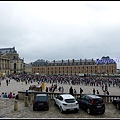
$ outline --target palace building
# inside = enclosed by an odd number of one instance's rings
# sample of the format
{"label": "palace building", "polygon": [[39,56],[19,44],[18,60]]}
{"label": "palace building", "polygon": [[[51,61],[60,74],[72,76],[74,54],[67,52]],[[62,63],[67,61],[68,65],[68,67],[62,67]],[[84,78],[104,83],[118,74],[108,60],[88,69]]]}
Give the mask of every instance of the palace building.
{"label": "palace building", "polygon": [[32,74],[38,73],[41,74],[56,75],[54,74],[67,75],[74,75],[85,74],[89,75],[96,74],[116,74],[117,70],[117,65],[115,61],[108,56],[107,57],[103,57],[99,60],[100,59],[95,60],[91,59],[87,59],[81,60],[83,59],[77,60],[73,59],[71,60],[67,59],[69,60],[62,60],[54,61],[56,60],[51,61],[47,61],[46,59],[46,61],[42,59],[38,59],[38,60],[32,63]]}
{"label": "palace building", "polygon": [[4,74],[7,75],[14,73],[23,73],[24,71],[24,59],[21,59],[19,56],[19,55],[15,49],[15,47],[11,48],[4,48],[0,49],[0,75]]}
{"label": "palace building", "polygon": [[37,61],[29,63],[30,64],[24,63],[24,59],[21,59],[19,56],[19,55],[15,49],[15,47],[12,48],[4,48],[0,49],[0,75],[4,74],[5,75],[13,74],[14,73],[18,74],[20,73],[37,74],[35,73],[42,75],[62,75],[77,75],[84,74],[88,75],[97,74],[108,74],[106,75],[112,74],[116,74],[117,72],[117,65],[115,61],[108,56],[107,57],[103,57],[100,59],[95,59],[97,60],[91,59],[84,59],[74,60],[76,59],[68,60],[59,60],[47,61],[49,60],[38,59]]}

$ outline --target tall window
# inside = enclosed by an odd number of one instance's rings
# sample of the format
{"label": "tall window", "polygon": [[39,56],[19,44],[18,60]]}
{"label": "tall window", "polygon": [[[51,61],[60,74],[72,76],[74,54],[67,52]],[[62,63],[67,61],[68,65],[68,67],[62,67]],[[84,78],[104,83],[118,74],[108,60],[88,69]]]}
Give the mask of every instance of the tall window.
{"label": "tall window", "polygon": [[16,73],[16,63],[14,63],[14,73]]}
{"label": "tall window", "polygon": [[22,68],[22,63],[21,65],[21,70]]}
{"label": "tall window", "polygon": [[14,70],[16,70],[16,63],[14,63]]}

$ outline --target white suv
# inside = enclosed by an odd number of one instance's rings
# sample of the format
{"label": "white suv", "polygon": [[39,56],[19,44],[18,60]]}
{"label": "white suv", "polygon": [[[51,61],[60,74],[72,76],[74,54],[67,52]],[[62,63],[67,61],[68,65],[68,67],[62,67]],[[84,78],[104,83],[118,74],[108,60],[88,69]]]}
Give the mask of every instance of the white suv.
{"label": "white suv", "polygon": [[60,109],[61,113],[65,111],[69,111],[74,110],[77,112],[79,111],[79,105],[75,98],[75,97],[70,94],[61,94],[57,95],[54,99],[55,106],[56,104]]}

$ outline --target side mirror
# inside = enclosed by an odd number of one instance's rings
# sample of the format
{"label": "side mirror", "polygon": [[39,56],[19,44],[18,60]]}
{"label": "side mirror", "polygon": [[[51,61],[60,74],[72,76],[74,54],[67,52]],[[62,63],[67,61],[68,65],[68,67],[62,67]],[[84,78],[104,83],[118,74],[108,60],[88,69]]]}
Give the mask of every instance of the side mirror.
{"label": "side mirror", "polygon": [[57,96],[54,98],[58,98],[58,96]]}

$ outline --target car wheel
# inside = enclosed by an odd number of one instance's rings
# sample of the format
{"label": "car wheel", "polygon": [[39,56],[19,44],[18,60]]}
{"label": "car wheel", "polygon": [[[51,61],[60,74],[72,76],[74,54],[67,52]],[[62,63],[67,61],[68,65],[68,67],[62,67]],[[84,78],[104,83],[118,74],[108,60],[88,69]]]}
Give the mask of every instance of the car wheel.
{"label": "car wheel", "polygon": [[75,109],[75,112],[79,112],[79,109]]}
{"label": "car wheel", "polygon": [[34,112],[35,111],[35,107],[33,107]]}
{"label": "car wheel", "polygon": [[49,107],[47,107],[47,110],[49,110]]}
{"label": "car wheel", "polygon": [[56,102],[54,100],[54,105],[57,106]]}
{"label": "car wheel", "polygon": [[120,107],[118,103],[117,102],[116,107],[119,111]]}
{"label": "car wheel", "polygon": [[106,113],[105,112],[105,110],[100,113],[102,114]]}
{"label": "car wheel", "polygon": [[60,112],[63,113],[63,110],[61,106],[60,107]]}
{"label": "car wheel", "polygon": [[91,112],[89,108],[87,110],[88,115],[89,114],[91,114]]}

